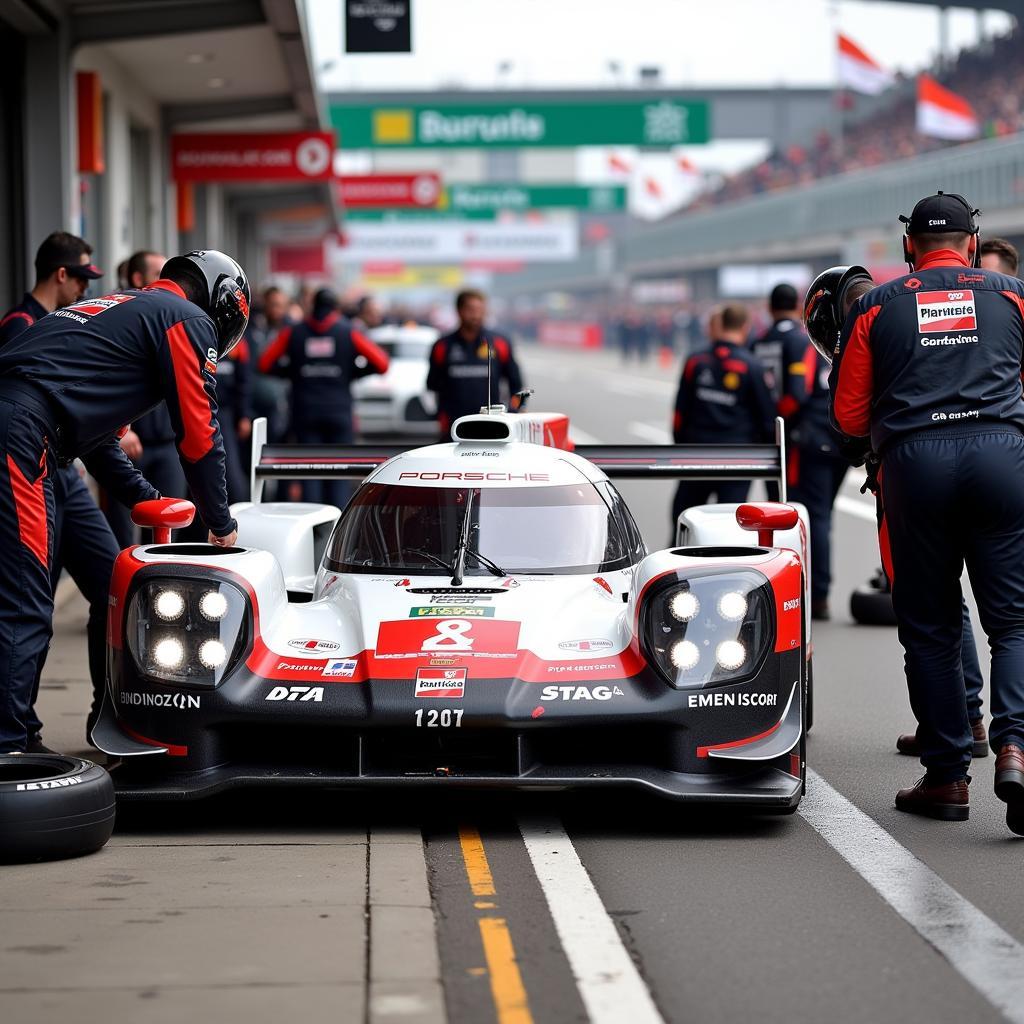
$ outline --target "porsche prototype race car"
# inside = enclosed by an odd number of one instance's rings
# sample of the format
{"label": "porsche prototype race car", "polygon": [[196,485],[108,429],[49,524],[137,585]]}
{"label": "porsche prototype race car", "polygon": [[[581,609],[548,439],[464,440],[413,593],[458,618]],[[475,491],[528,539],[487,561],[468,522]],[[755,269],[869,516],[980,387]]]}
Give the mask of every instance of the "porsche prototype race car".
{"label": "porsche prototype race car", "polygon": [[437,437],[436,396],[426,388],[430,351],[440,333],[435,327],[414,325],[384,325],[369,332],[370,338],[389,355],[389,366],[385,374],[367,376],[352,383],[352,390],[356,418],[362,435],[408,434]]}
{"label": "porsche prototype race car", "polygon": [[[253,502],[235,507],[241,547],[156,542],[123,551],[115,565],[109,613],[109,687],[92,740],[120,762],[113,773],[121,798],[188,798],[248,784],[543,788],[634,786],[684,801],[746,805],[768,812],[792,812],[803,794],[808,652],[801,552],[775,543],[774,530],[800,533],[797,510],[784,504],[745,504],[729,512],[744,543],[700,543],[649,553],[612,477],[779,478],[784,461],[781,444],[757,446],[589,446],[570,451],[567,418],[551,414],[507,415],[499,411],[461,418],[453,427],[454,442],[406,451],[368,446],[321,448],[264,445],[264,424],[254,427]],[[266,477],[365,477],[344,512],[329,506],[261,502]],[[183,525],[188,503],[161,502],[135,516],[145,526]]]}

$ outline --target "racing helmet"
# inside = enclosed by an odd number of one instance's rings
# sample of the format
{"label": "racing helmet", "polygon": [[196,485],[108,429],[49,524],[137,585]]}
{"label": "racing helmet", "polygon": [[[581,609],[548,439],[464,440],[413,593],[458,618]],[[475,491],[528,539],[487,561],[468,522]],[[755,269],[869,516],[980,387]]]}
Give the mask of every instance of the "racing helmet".
{"label": "racing helmet", "polygon": [[231,351],[241,338],[248,321],[251,294],[247,277],[238,263],[224,253],[214,250],[200,250],[173,257],[163,267],[161,276],[177,280],[184,278],[195,286],[190,297],[214,322],[218,340],[218,356],[223,357]]}
{"label": "racing helmet", "polygon": [[863,281],[873,284],[873,280],[864,266],[834,266],[820,273],[809,287],[804,300],[803,319],[806,332],[819,354],[831,364],[845,317],[844,296],[848,289],[854,282]]}

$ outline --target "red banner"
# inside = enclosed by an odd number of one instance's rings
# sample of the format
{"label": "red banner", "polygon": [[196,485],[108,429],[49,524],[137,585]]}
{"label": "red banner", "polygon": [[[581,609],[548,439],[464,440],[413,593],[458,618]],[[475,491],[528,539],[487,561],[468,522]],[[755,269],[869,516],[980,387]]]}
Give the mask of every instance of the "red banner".
{"label": "red banner", "polygon": [[307,181],[332,179],[334,145],[334,132],[296,132],[292,133],[204,133],[173,135],[171,141],[171,157],[172,177],[177,181]]}
{"label": "red banner", "polygon": [[336,188],[339,202],[348,208],[434,208],[441,197],[442,185],[440,177],[437,173],[416,173],[410,174],[368,175],[348,176],[338,179]]}
{"label": "red banner", "polygon": [[603,342],[603,331],[599,324],[582,322],[564,321],[542,321],[538,328],[538,340],[541,345],[560,347],[587,348],[600,348]]}
{"label": "red banner", "polygon": [[325,275],[327,271],[323,242],[317,242],[303,245],[271,245],[269,250],[270,264],[270,274],[288,273],[321,276]]}

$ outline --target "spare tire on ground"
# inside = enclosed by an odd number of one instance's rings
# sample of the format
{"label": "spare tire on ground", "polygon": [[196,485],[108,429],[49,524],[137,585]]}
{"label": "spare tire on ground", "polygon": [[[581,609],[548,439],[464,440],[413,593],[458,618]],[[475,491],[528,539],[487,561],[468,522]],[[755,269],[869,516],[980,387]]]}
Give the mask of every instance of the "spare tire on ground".
{"label": "spare tire on ground", "polygon": [[877,573],[864,585],[858,588],[850,596],[850,612],[855,621],[862,624],[892,626],[896,625],[896,619],[892,604],[891,591],[883,570],[879,569]]}
{"label": "spare tire on ground", "polygon": [[0,862],[28,862],[80,856],[100,849],[111,837],[115,821],[115,798],[112,780],[103,767],[81,758],[57,754],[0,754]]}

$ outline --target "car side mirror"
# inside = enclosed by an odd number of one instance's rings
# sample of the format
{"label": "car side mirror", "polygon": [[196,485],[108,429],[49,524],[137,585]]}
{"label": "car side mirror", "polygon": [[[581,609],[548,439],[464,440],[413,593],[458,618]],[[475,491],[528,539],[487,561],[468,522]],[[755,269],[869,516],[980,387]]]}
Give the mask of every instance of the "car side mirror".
{"label": "car side mirror", "polygon": [[743,503],[736,509],[736,519],[739,526],[746,530],[758,532],[758,544],[765,547],[774,547],[774,531],[791,529],[796,526],[799,519],[798,511],[790,505],[776,502]]}
{"label": "car side mirror", "polygon": [[192,524],[195,514],[195,506],[191,501],[175,498],[163,498],[139,502],[132,508],[131,517],[134,524],[144,528],[150,528],[153,532],[153,542],[159,544],[169,543],[171,538],[171,530],[187,527]]}

